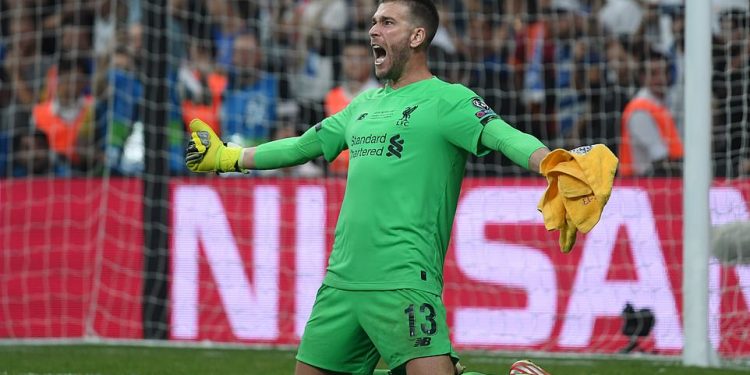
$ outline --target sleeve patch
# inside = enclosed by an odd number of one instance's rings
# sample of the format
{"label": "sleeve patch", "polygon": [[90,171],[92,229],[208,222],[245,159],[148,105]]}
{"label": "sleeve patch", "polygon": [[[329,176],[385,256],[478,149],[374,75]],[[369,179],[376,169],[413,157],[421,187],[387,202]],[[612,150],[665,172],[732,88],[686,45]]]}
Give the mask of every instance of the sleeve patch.
{"label": "sleeve patch", "polygon": [[490,121],[494,119],[499,118],[495,112],[487,105],[481,97],[474,97],[471,101],[473,106],[479,109],[479,111],[475,112],[475,117],[480,120],[481,125],[486,125]]}
{"label": "sleeve patch", "polygon": [[490,115],[486,116],[480,120],[481,125],[484,126],[490,121],[495,119],[499,119],[499,115],[498,117],[494,112]]}
{"label": "sleeve patch", "polygon": [[492,109],[479,97],[476,97],[472,99],[472,105],[484,111],[490,111],[491,113]]}
{"label": "sleeve patch", "polygon": [[489,115],[495,115],[494,111],[490,110],[489,111],[485,110],[482,110],[477,112],[476,111],[475,116],[479,119],[481,119]]}

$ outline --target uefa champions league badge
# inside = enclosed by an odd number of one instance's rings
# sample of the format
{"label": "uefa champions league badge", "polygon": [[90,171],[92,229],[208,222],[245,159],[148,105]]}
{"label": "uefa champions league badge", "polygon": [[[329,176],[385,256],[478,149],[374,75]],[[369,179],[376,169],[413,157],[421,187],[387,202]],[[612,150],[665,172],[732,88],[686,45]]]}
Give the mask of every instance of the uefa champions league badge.
{"label": "uefa champions league badge", "polygon": [[482,110],[489,111],[491,110],[489,106],[479,97],[474,97],[472,100],[472,105]]}
{"label": "uefa champions league badge", "polygon": [[591,150],[593,146],[587,145],[589,146],[581,146],[570,151],[572,153],[583,155],[587,153]]}

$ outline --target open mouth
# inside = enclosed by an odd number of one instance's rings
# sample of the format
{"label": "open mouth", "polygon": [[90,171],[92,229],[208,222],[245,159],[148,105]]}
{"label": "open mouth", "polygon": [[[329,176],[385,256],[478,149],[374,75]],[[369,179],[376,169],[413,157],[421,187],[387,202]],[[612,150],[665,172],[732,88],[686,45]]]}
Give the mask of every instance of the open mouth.
{"label": "open mouth", "polygon": [[381,46],[374,44],[372,46],[374,58],[374,62],[376,66],[382,64],[385,59],[386,55],[387,54],[385,49]]}

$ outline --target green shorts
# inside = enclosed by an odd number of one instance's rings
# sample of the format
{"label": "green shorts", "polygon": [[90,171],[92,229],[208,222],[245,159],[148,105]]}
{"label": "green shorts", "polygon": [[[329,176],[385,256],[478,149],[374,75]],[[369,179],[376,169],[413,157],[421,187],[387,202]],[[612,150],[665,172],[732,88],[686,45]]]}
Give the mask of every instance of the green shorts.
{"label": "green shorts", "polygon": [[404,373],[405,364],[411,359],[439,355],[450,355],[455,363],[458,358],[451,345],[446,319],[446,312],[440,296],[414,289],[367,291],[343,290],[324,285],[318,291],[314,305],[299,346],[297,357],[299,361],[325,370],[355,374],[371,375],[381,357],[395,373]]}

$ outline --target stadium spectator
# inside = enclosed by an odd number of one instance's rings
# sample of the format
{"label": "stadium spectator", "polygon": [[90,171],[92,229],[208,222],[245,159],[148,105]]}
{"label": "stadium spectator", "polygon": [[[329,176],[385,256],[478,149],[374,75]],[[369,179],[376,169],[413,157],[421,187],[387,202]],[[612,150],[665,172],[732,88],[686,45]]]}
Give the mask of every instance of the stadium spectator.
{"label": "stadium spectator", "polygon": [[459,57],[466,54],[466,45],[457,28],[457,23],[452,10],[455,9],[444,1],[437,1],[436,6],[441,18],[441,22],[436,33],[431,50],[431,56],[437,58],[431,62],[432,66],[436,66],[439,72],[447,72],[446,67],[442,67],[441,64]]}
{"label": "stadium spectator", "polygon": [[563,141],[570,137],[574,126],[579,120],[579,114],[582,113],[583,98],[576,86],[576,66],[586,65],[583,60],[587,57],[587,48],[585,40],[576,39],[577,32],[576,28],[578,21],[582,14],[582,6],[578,0],[553,0],[550,6],[551,15],[550,32],[556,46],[555,55],[555,72],[553,98],[554,96],[555,128],[558,138]]}
{"label": "stadium spectator", "polygon": [[12,135],[8,129],[12,127],[4,126],[0,130],[0,179],[7,177],[10,173],[7,171],[12,171]]}
{"label": "stadium spectator", "polygon": [[50,149],[50,144],[46,134],[38,129],[27,129],[18,130],[13,138],[13,164],[12,177],[18,177],[39,176],[60,177],[69,175],[70,171],[64,161],[60,160],[59,156]]}
{"label": "stadium spectator", "polygon": [[11,89],[11,81],[8,72],[3,65],[0,65],[0,118],[2,118],[2,114],[4,110],[10,103],[13,95],[13,91]]}
{"label": "stadium spectator", "polygon": [[262,46],[263,46],[270,36],[269,34],[270,22],[270,5],[271,1],[241,1],[237,2],[233,2],[233,6],[236,8],[238,17],[244,22],[244,29],[239,31],[242,33],[251,33],[257,36]]}
{"label": "stadium spectator", "polygon": [[103,133],[94,127],[92,109],[94,98],[83,91],[88,86],[85,62],[79,58],[63,58],[56,67],[57,75],[56,92],[54,96],[34,106],[32,116],[34,126],[44,132],[50,141],[51,149],[63,157],[77,170],[83,172],[94,172],[101,164],[103,157],[98,141]]}
{"label": "stadium spectator", "polygon": [[642,82],[641,88],[635,96],[627,105],[622,116],[622,126],[621,131],[622,139],[619,151],[620,165],[619,170],[620,176],[676,176],[681,172],[681,162],[684,152],[683,145],[672,114],[664,102],[668,88],[668,66],[665,56],[655,51],[650,51],[646,57],[640,71]]}
{"label": "stadium spectator", "polygon": [[608,38],[605,44],[606,66],[606,83],[620,94],[625,95],[628,99],[633,96],[638,89],[639,84],[637,79],[638,69],[638,63],[636,57],[632,52],[632,48],[627,48],[623,42],[618,38]]}
{"label": "stadium spectator", "polygon": [[169,59],[168,60],[174,69],[178,69],[180,64],[189,56],[191,41],[198,40],[205,41],[212,40],[212,27],[210,17],[207,17],[208,11],[205,2],[201,0],[167,0],[167,13],[169,17],[166,30],[167,34]]}
{"label": "stadium spectator", "polygon": [[229,69],[233,62],[234,42],[235,38],[239,35],[247,32],[247,24],[246,19],[241,16],[234,2],[222,1],[207,1],[206,5],[213,25],[212,30],[213,41],[216,49],[216,56],[215,60],[219,70],[225,71]]}
{"label": "stadium spectator", "polygon": [[[208,81],[197,80],[191,73],[191,68],[195,65],[210,67],[209,72],[218,72],[214,66],[214,52],[212,42],[210,18],[204,0],[167,0],[167,14],[169,18],[166,30],[168,43],[167,52],[170,105],[167,128],[170,135],[168,140],[170,172],[174,175],[181,175],[185,173],[184,163],[179,163],[183,152],[186,133],[184,120],[185,116],[185,107],[205,116],[216,116],[221,105],[214,105],[214,96],[207,92]],[[133,45],[143,42],[146,30],[131,23],[129,30]],[[137,64],[142,57],[143,49],[131,52]],[[184,94],[197,87],[196,93],[191,91],[191,95],[198,93],[194,98]],[[191,64],[192,56],[197,53],[201,54],[196,59],[194,64]],[[185,82],[199,83],[189,87],[183,86]],[[205,78],[205,73],[197,76]],[[219,95],[223,89],[215,91]]]}
{"label": "stadium spectator", "polygon": [[127,0],[96,0],[93,25],[93,48],[94,56],[97,57],[112,53],[114,48],[118,45],[116,38],[119,33],[127,27],[128,14],[129,10]]}
{"label": "stadium spectator", "polygon": [[139,55],[137,53],[142,51],[143,45],[143,26],[136,23],[128,26],[127,31],[127,40],[128,42],[127,47],[130,51],[131,56],[136,57]]}
{"label": "stadium spectator", "polygon": [[14,146],[14,137],[23,132],[29,132],[31,121],[31,109],[16,108],[11,111],[5,111],[4,116],[0,121],[0,178],[9,177],[14,175],[14,154],[16,149]]}
{"label": "stadium spectator", "polygon": [[750,80],[748,80],[748,70],[750,66],[750,13],[743,8],[729,8],[720,14],[720,28],[714,44],[712,89],[714,100],[713,155],[716,175],[724,177],[750,176],[750,139],[747,135],[750,130],[748,126],[748,117],[750,113]]}
{"label": "stadium spectator", "polygon": [[9,34],[8,26],[7,26],[11,17],[8,4],[6,4],[6,0],[0,0],[0,62],[3,59],[6,47],[5,42]]}
{"label": "stadium spectator", "polygon": [[684,140],[684,68],[685,70],[684,41],[685,34],[684,25],[684,9],[681,5],[670,9],[670,14],[672,42],[668,49],[668,54],[670,66],[670,88],[667,97],[667,102],[675,118],[676,125],[681,136]]}
{"label": "stadium spectator", "polygon": [[[366,90],[380,86],[373,76],[371,63],[372,57],[372,52],[367,40],[355,39],[348,39],[345,44],[341,58],[342,58],[343,78],[341,85],[337,86],[327,93],[324,103],[326,117],[330,116],[344,109],[351,101],[355,97]],[[349,156],[348,150],[344,150],[329,166],[329,171],[336,175],[345,176],[348,168]]]}
{"label": "stadium spectator", "polygon": [[246,33],[235,36],[233,46],[234,50],[232,55],[233,59],[229,72],[228,86],[224,92],[221,113],[222,132],[228,140],[247,147],[269,141],[277,114],[278,82],[275,76],[264,71],[262,67],[262,60],[263,52],[257,38],[254,34]]}
{"label": "stadium spectator", "polygon": [[192,118],[200,118],[210,122],[215,127],[217,132],[221,132],[219,113],[221,106],[222,94],[227,84],[227,78],[218,68],[213,58],[214,54],[211,40],[195,38],[190,40],[190,45],[188,58],[184,60],[178,70],[177,85],[177,91],[182,112],[182,117],[186,127]]}
{"label": "stadium spectator", "polygon": [[90,72],[93,64],[92,60],[94,48],[92,31],[94,26],[95,17],[93,11],[82,10],[72,13],[63,18],[60,30],[60,34],[58,42],[58,54],[68,54],[74,58],[83,58],[87,66],[87,71]]}
{"label": "stadium spectator", "polygon": [[578,66],[577,81],[577,87],[582,87],[581,93],[584,100],[584,106],[572,133],[570,138],[566,140],[565,147],[570,148],[577,144],[594,144],[601,143],[606,145],[615,153],[617,152],[620,133],[620,122],[622,113],[629,97],[612,85],[608,84],[606,77],[606,70],[603,57],[604,53],[591,45],[591,50],[587,52],[587,56]]}
{"label": "stadium spectator", "polygon": [[514,117],[517,106],[513,101],[510,93],[515,91],[513,74],[513,70],[510,61],[513,52],[508,43],[502,42],[509,38],[512,31],[503,23],[490,16],[478,15],[468,26],[467,55],[469,76],[468,77],[468,85],[480,95],[485,98],[487,104],[492,108],[501,109],[505,117]]}
{"label": "stadium spectator", "polygon": [[[630,79],[627,60],[631,57],[616,38],[608,37],[605,31],[595,17],[578,17],[580,23],[577,27],[576,41],[574,48],[575,63],[573,68],[574,86],[579,94],[581,107],[571,133],[563,139],[563,148],[571,148],[577,145],[603,143],[616,153],[619,140],[621,116],[625,106],[637,89],[637,85],[626,94],[618,81],[626,82]],[[611,38],[613,46],[611,59],[607,53],[607,43]],[[596,4],[590,4],[587,12],[595,13],[597,9]],[[614,65],[607,65],[610,60]]]}
{"label": "stadium spectator", "polygon": [[298,34],[299,30],[299,13],[297,10],[295,0],[281,0],[271,2],[269,11],[271,21],[269,22],[270,32],[270,42],[273,47],[268,53],[286,54],[293,48],[299,38]]}
{"label": "stadium spectator", "polygon": [[577,133],[581,139],[589,138],[593,140],[597,139],[607,144],[617,155],[620,145],[622,115],[626,105],[639,89],[638,76],[638,62],[634,54],[617,38],[605,37],[602,54],[605,59],[602,87],[598,90],[603,95],[596,95],[595,81],[590,83],[593,87],[589,94],[594,95],[588,98],[590,109],[584,116],[588,116],[591,121],[584,123]]}
{"label": "stadium spectator", "polygon": [[599,10],[598,18],[606,31],[611,35],[616,37],[625,36],[631,36],[636,34],[641,27],[644,14],[644,9],[638,0],[607,0],[606,4]]}
{"label": "stadium spectator", "polygon": [[667,47],[663,44],[664,40],[662,36],[660,25],[662,14],[659,8],[660,0],[607,0],[606,4],[598,11],[598,20],[609,35],[618,38],[624,38],[633,43],[645,43],[663,53]]}
{"label": "stadium spectator", "polygon": [[297,111],[298,107],[292,97],[290,81],[294,79],[293,74],[296,68],[290,61],[295,61],[294,51],[296,51],[295,43],[298,38],[298,31],[299,15],[296,11],[294,0],[282,0],[269,2],[268,13],[269,20],[268,25],[267,38],[263,40],[263,46],[265,53],[266,71],[275,74],[279,82],[279,102],[290,108],[291,112]]}
{"label": "stadium spectator", "polygon": [[540,13],[535,11],[529,13],[528,21],[521,26],[515,36],[515,49],[511,62],[518,73],[519,87],[526,112],[528,125],[526,127],[530,133],[543,140],[553,139],[554,135],[548,125],[547,118],[552,115],[552,106],[546,104],[549,100],[547,93],[553,78],[551,68],[554,64],[555,47],[548,34],[548,27]]}
{"label": "stadium spectator", "polygon": [[543,8],[543,18],[530,24],[519,34],[514,60],[515,64],[522,64],[524,68],[523,100],[527,110],[531,114],[533,122],[530,131],[542,139],[561,145],[562,138],[569,136],[580,112],[582,103],[581,98],[575,86],[574,67],[580,56],[576,56],[577,17],[581,16],[582,6],[578,0],[552,0],[547,8]]}
{"label": "stadium spectator", "polygon": [[345,0],[312,0],[298,5],[300,14],[300,34],[296,44],[296,54],[292,71],[292,76],[289,82],[293,99],[295,99],[300,107],[300,120],[304,123],[317,123],[324,118],[323,102],[325,95],[333,86],[336,75],[335,58],[340,52],[340,40],[347,21],[347,9]]}
{"label": "stadium spectator", "polygon": [[[61,19],[56,44],[56,50],[54,56],[56,60],[68,59],[81,60],[85,74],[89,74],[93,71],[94,61],[92,35],[92,30],[94,22],[94,11],[87,8],[82,8],[68,13]],[[42,99],[46,100],[55,96],[57,92],[58,76],[58,64],[51,64],[46,72],[45,83],[45,89],[42,95]],[[83,90],[90,90],[87,85]]]}
{"label": "stadium spectator", "polygon": [[368,40],[356,39],[347,39],[341,56],[343,77],[340,85],[332,89],[326,94],[325,101],[325,106],[326,116],[330,116],[344,109],[354,97],[366,90],[380,86],[372,74],[372,68],[371,64],[372,56],[372,52]]}
{"label": "stadium spectator", "polygon": [[95,74],[96,114],[97,128],[106,129],[107,133],[105,148],[106,160],[106,166],[112,175],[136,175],[141,173],[143,169],[143,154],[125,149],[128,139],[143,136],[138,134],[135,125],[139,120],[138,109],[139,102],[143,100],[143,87],[136,74],[134,61],[128,50],[123,43],[112,54],[110,59],[102,61]]}
{"label": "stadium spectator", "polygon": [[40,99],[40,92],[45,81],[44,76],[52,63],[50,58],[40,53],[40,39],[36,24],[30,10],[17,7],[15,16],[10,18],[8,43],[0,75],[5,75],[6,88],[8,97],[6,105],[13,104],[27,110]]}
{"label": "stadium spectator", "polygon": [[[509,61],[513,53],[512,46],[504,42],[511,38],[512,31],[494,15],[479,14],[467,24],[467,38],[465,42],[466,58],[465,62],[467,74],[466,81],[468,86],[484,99],[488,106],[502,112],[504,119],[512,123],[517,123],[520,103],[517,99],[514,75],[514,68]],[[499,153],[493,153],[481,158],[470,156],[470,170],[478,176],[495,176],[501,174],[512,174],[523,173],[522,168],[516,168],[514,164]],[[453,81],[449,76],[448,81]]]}
{"label": "stadium spectator", "polygon": [[371,17],[375,10],[376,6],[376,1],[372,0],[352,0],[348,8],[349,10],[347,18],[347,24],[346,28],[347,34],[355,33],[360,33],[364,37],[366,37],[366,31],[371,24]]}

